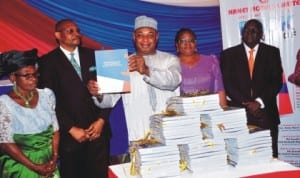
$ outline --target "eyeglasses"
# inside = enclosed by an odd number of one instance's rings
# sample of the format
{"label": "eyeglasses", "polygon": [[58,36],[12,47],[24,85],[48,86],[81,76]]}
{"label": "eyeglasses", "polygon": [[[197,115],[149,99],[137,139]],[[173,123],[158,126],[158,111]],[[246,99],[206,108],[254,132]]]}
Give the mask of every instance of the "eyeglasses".
{"label": "eyeglasses", "polygon": [[177,41],[181,44],[194,43],[196,43],[196,40],[194,39],[180,39]]}
{"label": "eyeglasses", "polygon": [[21,74],[15,73],[13,74],[17,77],[23,77],[27,80],[32,79],[30,78],[35,78],[39,77],[40,74],[37,72],[33,73]]}
{"label": "eyeglasses", "polygon": [[69,33],[67,34],[72,34],[76,32],[80,34],[81,33],[80,29],[76,28],[76,29],[69,28],[69,29],[62,30],[59,32]]}

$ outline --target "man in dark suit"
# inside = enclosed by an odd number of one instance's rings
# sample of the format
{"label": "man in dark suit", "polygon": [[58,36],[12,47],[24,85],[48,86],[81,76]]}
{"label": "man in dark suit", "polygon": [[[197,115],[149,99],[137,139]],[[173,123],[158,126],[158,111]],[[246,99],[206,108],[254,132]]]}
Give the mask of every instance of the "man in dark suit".
{"label": "man in dark suit", "polygon": [[[226,94],[229,99],[229,106],[245,107],[247,112],[247,121],[249,125],[255,125],[264,129],[270,129],[271,132],[273,157],[278,158],[278,126],[280,123],[279,113],[276,101],[276,97],[282,86],[282,70],[280,52],[278,48],[262,43],[261,41],[263,37],[263,27],[260,21],[253,19],[247,21],[242,31],[242,43],[236,46],[227,49],[221,52],[221,67]],[[251,54],[247,53],[252,50],[253,60],[254,58],[252,65],[247,62],[251,62]]]}
{"label": "man in dark suit", "polygon": [[[41,57],[39,65],[40,78],[39,79],[39,86],[51,88],[55,93],[57,105],[56,110],[61,132],[60,137],[59,157],[61,174],[63,178],[80,178],[84,177],[93,178],[102,178],[107,177],[109,158],[109,146],[110,130],[108,120],[109,111],[100,109],[95,104],[87,88],[87,84],[89,80],[96,80],[96,74],[94,69],[95,61],[94,50],[86,48],[80,46],[81,42],[81,36],[80,31],[76,23],[69,19],[65,19],[58,22],[55,27],[55,37],[60,46]],[[78,73],[71,61],[73,56],[79,68]]]}

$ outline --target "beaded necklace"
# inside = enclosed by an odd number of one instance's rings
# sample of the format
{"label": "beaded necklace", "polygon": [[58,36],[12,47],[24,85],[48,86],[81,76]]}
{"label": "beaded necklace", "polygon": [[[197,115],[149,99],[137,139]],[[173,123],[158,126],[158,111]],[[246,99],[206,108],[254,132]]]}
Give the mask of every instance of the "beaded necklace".
{"label": "beaded necklace", "polygon": [[34,96],[34,92],[32,91],[30,91],[30,95],[29,98],[26,99],[17,89],[15,84],[13,88],[14,93],[22,99],[25,103],[25,107],[30,108],[31,106],[30,107],[30,102],[33,98]]}

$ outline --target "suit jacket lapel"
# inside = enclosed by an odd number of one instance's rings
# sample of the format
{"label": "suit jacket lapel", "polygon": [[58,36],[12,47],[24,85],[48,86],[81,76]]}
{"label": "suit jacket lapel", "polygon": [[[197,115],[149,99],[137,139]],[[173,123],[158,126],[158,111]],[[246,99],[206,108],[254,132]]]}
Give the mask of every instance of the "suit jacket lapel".
{"label": "suit jacket lapel", "polygon": [[245,78],[249,79],[250,81],[250,73],[248,64],[248,60],[245,48],[242,43],[239,47],[239,49],[237,55],[238,56],[240,57],[239,62],[241,62],[241,65],[237,65],[242,67],[241,68],[241,70],[240,68],[241,74],[246,76]]}
{"label": "suit jacket lapel", "polygon": [[262,61],[262,60],[264,57],[262,52],[264,47],[263,48],[263,44],[260,44],[258,48],[257,53],[255,57],[254,67],[253,71],[254,69],[253,74],[253,79],[254,77],[259,70],[260,72],[259,68],[263,66]]}
{"label": "suit jacket lapel", "polygon": [[88,62],[89,61],[85,60],[86,56],[86,53],[79,47],[78,51],[79,50],[80,63],[82,76],[82,80],[84,81],[88,80],[86,78],[88,75],[88,66],[87,68],[88,64]]}

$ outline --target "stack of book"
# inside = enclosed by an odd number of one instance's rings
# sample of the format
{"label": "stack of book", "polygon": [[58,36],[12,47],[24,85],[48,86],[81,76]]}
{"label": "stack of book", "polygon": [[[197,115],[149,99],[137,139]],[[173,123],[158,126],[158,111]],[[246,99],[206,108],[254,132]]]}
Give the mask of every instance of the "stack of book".
{"label": "stack of book", "polygon": [[143,147],[136,145],[134,149],[135,149],[135,151],[131,153],[132,167],[132,168],[136,174],[144,178],[163,177],[179,177],[180,175],[180,160],[179,151],[177,146],[167,146],[159,144],[154,144],[156,145],[149,145],[143,148]]}
{"label": "stack of book", "polygon": [[269,130],[260,130],[262,131],[258,131],[241,135],[235,138],[229,138],[225,139],[226,147],[228,151],[229,149],[230,154],[228,154],[228,160],[230,164],[231,165],[236,166],[240,166],[259,163],[264,162],[268,162],[270,159],[272,155],[272,142]]}
{"label": "stack of book", "polygon": [[243,108],[229,108],[226,110],[216,110],[207,112],[203,112],[200,114],[201,126],[201,131],[204,138],[204,139],[208,138],[209,139],[216,139],[235,138],[240,135],[247,134],[248,132],[246,113],[245,109]]}
{"label": "stack of book", "polygon": [[181,162],[185,163],[187,169],[193,172],[198,172],[223,169],[227,167],[226,154],[224,141],[221,141],[223,142],[207,139],[204,141],[202,141],[198,143],[186,144],[178,145],[180,153]]}
{"label": "stack of book", "polygon": [[179,96],[168,98],[166,112],[150,116],[150,138],[159,144],[154,145],[137,146],[132,158],[132,163],[135,170],[143,177],[173,177],[180,176],[181,170],[190,170],[194,172],[212,171],[216,169],[225,169],[228,165],[237,166],[241,166],[246,164],[269,161],[271,156],[271,139],[269,130],[262,130],[253,132],[249,132],[247,125],[247,120],[245,108],[228,108],[224,111],[219,105],[219,98],[218,94],[211,94],[202,96],[186,97]]}
{"label": "stack of book", "polygon": [[240,165],[249,164],[249,162],[264,161],[271,159],[271,142],[270,131],[266,130],[250,133],[247,124],[247,120],[246,113],[245,109],[241,108],[230,108],[224,111],[218,110],[200,113],[201,123],[201,131],[204,139],[212,139],[216,141],[221,139],[225,141],[225,146],[227,153],[227,160],[229,165],[235,166]]}
{"label": "stack of book", "polygon": [[155,139],[157,141],[163,144],[168,145],[172,145],[185,144],[197,142],[198,142],[199,144],[202,139],[201,133],[200,130],[200,118],[199,114],[181,115],[174,115],[170,116],[163,114],[155,114],[150,117],[150,127],[151,137]]}
{"label": "stack of book", "polygon": [[177,111],[175,112],[182,113],[187,113],[204,111],[211,110],[221,109],[220,105],[219,104],[219,98],[218,94],[211,94],[207,95],[197,96],[192,97],[188,97],[178,96],[170,97],[167,101],[167,105],[166,110]]}

